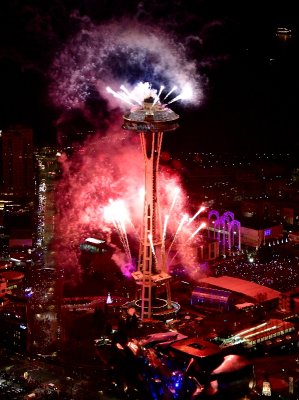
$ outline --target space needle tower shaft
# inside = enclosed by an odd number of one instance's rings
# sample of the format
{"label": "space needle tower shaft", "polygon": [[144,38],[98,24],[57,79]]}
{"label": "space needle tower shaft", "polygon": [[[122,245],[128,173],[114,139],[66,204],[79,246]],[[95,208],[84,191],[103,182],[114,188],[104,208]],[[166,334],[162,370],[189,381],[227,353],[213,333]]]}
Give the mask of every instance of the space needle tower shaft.
{"label": "space needle tower shaft", "polygon": [[170,282],[170,276],[167,272],[165,249],[163,245],[162,229],[159,200],[159,162],[162,144],[163,132],[176,130],[178,126],[177,119],[180,117],[167,107],[154,103],[154,98],[149,97],[144,100],[143,105],[135,109],[124,115],[123,129],[138,131],[140,138],[141,146],[144,158],[145,186],[143,218],[143,223],[141,229],[141,236],[139,253],[138,268],[133,276],[137,284],[141,286],[141,319],[152,319],[154,304],[156,300],[153,294],[155,286],[165,286],[166,292],[166,301],[168,306],[171,307]]}

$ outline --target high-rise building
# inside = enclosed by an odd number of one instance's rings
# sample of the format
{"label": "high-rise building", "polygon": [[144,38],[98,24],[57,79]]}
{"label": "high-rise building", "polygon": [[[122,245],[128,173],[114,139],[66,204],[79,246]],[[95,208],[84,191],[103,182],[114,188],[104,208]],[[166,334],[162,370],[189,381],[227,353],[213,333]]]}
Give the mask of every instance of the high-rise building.
{"label": "high-rise building", "polygon": [[27,315],[27,320],[29,329],[28,342],[28,348],[32,353],[49,354],[53,352],[53,349],[58,350],[60,343],[61,332],[60,317],[60,307],[62,288],[61,274],[57,274],[55,256],[52,245],[54,239],[55,227],[55,216],[56,212],[55,201],[55,193],[58,177],[59,179],[59,167],[57,159],[57,149],[50,147],[38,148],[34,155],[37,161],[36,178],[38,182],[36,192],[37,192],[36,215],[36,224],[35,237],[33,241],[35,250],[32,255],[36,266],[29,273],[28,281],[32,290],[32,294],[28,302]]}
{"label": "high-rise building", "polygon": [[2,195],[17,197],[25,197],[32,196],[34,192],[34,173],[33,150],[33,133],[32,129],[21,126],[14,126],[0,133],[0,138],[1,168],[1,181],[0,183]]}

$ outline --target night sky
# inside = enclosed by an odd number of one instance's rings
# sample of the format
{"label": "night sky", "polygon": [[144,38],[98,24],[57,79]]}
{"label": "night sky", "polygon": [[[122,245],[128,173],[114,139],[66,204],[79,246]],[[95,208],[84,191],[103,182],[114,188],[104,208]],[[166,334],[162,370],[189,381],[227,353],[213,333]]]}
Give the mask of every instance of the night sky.
{"label": "night sky", "polygon": [[[118,35],[128,37],[127,31],[133,31],[133,25],[138,24],[138,29],[132,34],[138,43],[138,32],[159,37],[160,30],[177,45],[179,62],[173,74],[175,80],[179,73],[179,68],[183,69],[185,76],[189,72],[197,83],[201,95],[192,103],[177,102],[171,107],[181,115],[181,126],[175,137],[165,138],[165,146],[171,150],[182,149],[197,151],[258,151],[294,149],[298,143],[298,35],[299,23],[294,1],[253,1],[249,2],[206,0],[178,1],[92,0],[0,0],[0,130],[14,123],[24,123],[33,126],[36,144],[55,143],[57,130],[70,135],[82,129],[107,130],[115,112],[99,88],[102,80],[106,83],[109,77],[111,84],[124,80],[132,85],[142,80],[163,84],[166,78],[170,84],[173,64],[165,63],[167,70],[158,72],[157,64],[164,64],[163,56],[156,50],[145,48],[142,64],[139,53],[143,43],[121,48],[120,44],[114,47],[113,41]],[[281,26],[292,28],[292,40],[281,42],[275,35],[276,29]],[[108,38],[110,26],[121,26],[118,32]],[[85,56],[94,65],[94,69],[84,66]],[[68,86],[74,82],[75,76],[77,80],[71,93]]]}

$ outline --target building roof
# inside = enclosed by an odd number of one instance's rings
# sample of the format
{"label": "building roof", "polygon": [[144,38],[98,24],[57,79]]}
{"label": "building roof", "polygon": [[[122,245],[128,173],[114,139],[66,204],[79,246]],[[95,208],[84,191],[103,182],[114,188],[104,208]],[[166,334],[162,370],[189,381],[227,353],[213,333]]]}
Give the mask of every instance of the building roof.
{"label": "building roof", "polygon": [[199,338],[195,337],[196,338],[183,339],[171,344],[171,348],[172,348],[181,352],[187,354],[192,357],[203,358],[217,354],[221,352],[221,349],[217,345]]}
{"label": "building roof", "polygon": [[226,339],[221,346],[222,348],[240,343],[244,343],[246,347],[250,347],[254,345],[258,342],[264,341],[270,338],[283,335],[288,332],[295,331],[295,325],[291,322],[278,319],[270,319],[270,320],[263,322],[259,324],[235,333],[234,335]]}
{"label": "building roof", "polygon": [[229,372],[238,371],[244,367],[251,365],[252,365],[252,362],[244,357],[245,356],[235,354],[232,354],[224,356],[224,360],[221,364],[220,366],[213,370],[212,376],[215,375]]}
{"label": "building roof", "polygon": [[20,280],[24,278],[24,273],[15,271],[4,271],[6,272],[1,272],[0,276],[8,281],[13,281]]}
{"label": "building roof", "polygon": [[222,276],[220,277],[209,277],[200,279],[197,283],[204,283],[220,288],[232,291],[236,293],[243,294],[257,301],[260,301],[262,296],[266,300],[272,300],[280,297],[280,292],[262,285],[257,284],[249,281],[238,278],[227,276]]}
{"label": "building roof", "polygon": [[271,221],[258,220],[241,216],[242,217],[238,217],[238,221],[239,220],[241,224],[241,228],[245,228],[257,230],[272,229],[275,227],[279,227],[282,231],[282,225],[279,223]]}
{"label": "building roof", "polygon": [[192,292],[192,297],[197,297],[209,299],[212,299],[220,301],[225,301],[227,302],[231,294],[231,291],[227,291],[222,289],[207,287],[202,287],[196,286]]}
{"label": "building roof", "polygon": [[254,303],[248,302],[243,302],[245,303],[235,304],[235,306],[236,308],[242,310],[240,309],[244,309],[249,308],[254,306]]}
{"label": "building roof", "polygon": [[150,345],[156,344],[161,345],[165,344],[167,345],[174,342],[178,340],[181,340],[187,338],[187,336],[183,335],[176,331],[177,332],[171,331],[167,331],[169,332],[161,332],[150,334],[145,337],[141,339],[140,338],[139,344],[144,347],[150,347]]}

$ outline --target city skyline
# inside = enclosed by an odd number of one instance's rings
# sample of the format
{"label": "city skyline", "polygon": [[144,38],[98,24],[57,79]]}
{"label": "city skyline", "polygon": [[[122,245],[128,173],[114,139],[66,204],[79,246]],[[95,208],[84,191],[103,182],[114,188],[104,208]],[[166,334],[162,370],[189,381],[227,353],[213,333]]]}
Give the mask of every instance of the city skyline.
{"label": "city skyline", "polygon": [[158,400],[177,399],[254,400],[270,393],[275,398],[297,399],[299,388],[299,182],[297,125],[298,49],[296,8],[290,0],[280,3],[252,1],[246,4],[231,0],[150,1],[126,0],[2,0],[0,6],[0,152],[2,159],[0,170],[0,354],[0,397],[19,399],[154,399]]}

